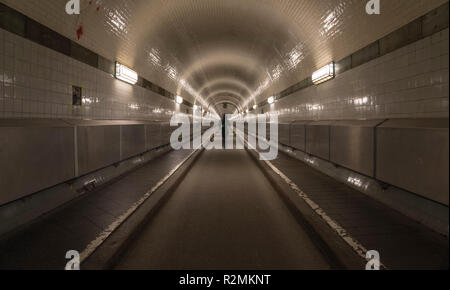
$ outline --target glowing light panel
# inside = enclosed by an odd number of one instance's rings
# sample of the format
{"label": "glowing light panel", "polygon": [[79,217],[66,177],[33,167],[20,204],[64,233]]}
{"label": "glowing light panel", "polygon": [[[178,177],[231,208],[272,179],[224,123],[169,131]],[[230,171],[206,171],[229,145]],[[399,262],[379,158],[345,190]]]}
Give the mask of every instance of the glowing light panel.
{"label": "glowing light panel", "polygon": [[317,85],[327,81],[334,78],[335,76],[335,66],[334,62],[331,63],[314,72],[312,76],[312,80],[315,85]]}
{"label": "glowing light panel", "polygon": [[116,78],[123,81],[133,85],[137,83],[138,79],[138,75],[137,72],[134,71],[127,67],[123,65],[118,62],[116,62],[115,75]]}

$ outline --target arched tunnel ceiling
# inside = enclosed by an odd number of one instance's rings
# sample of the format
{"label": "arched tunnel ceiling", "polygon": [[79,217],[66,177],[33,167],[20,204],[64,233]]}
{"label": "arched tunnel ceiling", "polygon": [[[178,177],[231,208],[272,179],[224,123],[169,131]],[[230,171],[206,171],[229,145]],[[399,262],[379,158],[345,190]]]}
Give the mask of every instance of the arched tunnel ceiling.
{"label": "arched tunnel ceiling", "polygon": [[240,110],[239,105],[236,103],[231,101],[231,102],[226,100],[222,100],[215,103],[210,107],[212,107],[220,117],[221,117],[227,114],[232,114],[236,112],[236,110]]}
{"label": "arched tunnel ceiling", "polygon": [[184,0],[82,0],[82,13],[78,16],[70,16],[64,13],[67,0],[0,0],[6,4],[71,39],[77,40],[76,31],[81,24],[84,33],[79,41],[82,45],[112,60],[117,60],[133,68],[149,80],[183,97],[192,103],[215,106],[222,101],[229,100],[241,107],[251,106],[307,77],[316,69],[333,60],[339,60],[444,3],[446,0],[409,0],[381,1],[381,15],[368,16],[365,11],[366,0]]}

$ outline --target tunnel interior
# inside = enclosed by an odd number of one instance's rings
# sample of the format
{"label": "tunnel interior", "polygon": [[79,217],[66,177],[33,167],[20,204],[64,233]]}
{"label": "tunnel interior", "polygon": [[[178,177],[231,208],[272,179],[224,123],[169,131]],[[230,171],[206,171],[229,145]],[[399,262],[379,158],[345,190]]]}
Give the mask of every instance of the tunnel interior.
{"label": "tunnel interior", "polygon": [[[0,269],[64,269],[67,262],[61,253],[72,250],[79,254],[82,268],[137,269],[361,269],[373,261],[369,253],[380,252],[385,262],[376,266],[386,269],[448,269],[449,143],[448,110],[448,42],[449,4],[447,0],[400,0],[396,1],[314,0],[107,0],[0,0]],[[31,254],[22,250],[30,245],[47,245],[46,250]]]}

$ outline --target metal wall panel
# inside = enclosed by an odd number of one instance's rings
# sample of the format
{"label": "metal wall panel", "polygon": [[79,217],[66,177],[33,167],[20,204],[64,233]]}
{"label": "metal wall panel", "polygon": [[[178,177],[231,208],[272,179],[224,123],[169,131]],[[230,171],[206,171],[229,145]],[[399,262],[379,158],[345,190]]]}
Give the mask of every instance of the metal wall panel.
{"label": "metal wall panel", "polygon": [[172,127],[171,128],[170,123],[162,123],[161,126],[161,139],[162,145],[165,145],[170,144],[170,137],[173,131],[174,129],[175,131],[176,127]]}
{"label": "metal wall panel", "polygon": [[284,145],[291,146],[290,135],[290,124],[288,123],[282,123],[284,124],[279,124],[278,129],[278,133],[279,143],[280,143]]}
{"label": "metal wall panel", "polygon": [[291,124],[290,136],[290,140],[291,146],[297,149],[302,151],[306,151],[306,125],[309,121],[299,121]]}
{"label": "metal wall panel", "polygon": [[376,178],[382,181],[407,190],[449,206],[449,135],[448,118],[442,119],[390,120],[385,123],[376,129],[377,146],[376,159]]}
{"label": "metal wall panel", "polygon": [[370,120],[366,121],[337,121],[332,124],[330,128],[330,161],[342,166],[353,170],[371,177],[375,177],[375,127],[384,121],[382,120]]}
{"label": "metal wall panel", "polygon": [[306,125],[306,152],[310,154],[321,158],[329,161],[330,155],[330,122],[320,121],[318,122],[313,122]]}
{"label": "metal wall panel", "polygon": [[35,119],[23,120],[15,119],[13,120],[0,120],[0,205],[23,197],[80,176],[140,154],[153,148],[168,144],[171,131],[169,124],[165,122],[165,132],[161,131],[162,123],[152,123],[129,121],[57,120]]}
{"label": "metal wall panel", "polygon": [[151,123],[146,125],[146,149],[149,150],[156,148],[162,145],[161,128],[161,124],[157,123]]}
{"label": "metal wall panel", "polygon": [[120,126],[108,125],[99,122],[91,121],[90,124],[79,124],[77,127],[77,145],[78,167],[78,175],[83,175],[88,173],[110,165],[120,161],[121,158],[120,153]]}
{"label": "metal wall panel", "polygon": [[74,128],[64,122],[57,120],[0,120],[0,204],[4,204],[21,198],[38,191],[71,179],[75,177],[74,164]]}
{"label": "metal wall panel", "polygon": [[146,131],[145,124],[135,124],[121,125],[121,159],[123,160],[140,154],[146,151]]}

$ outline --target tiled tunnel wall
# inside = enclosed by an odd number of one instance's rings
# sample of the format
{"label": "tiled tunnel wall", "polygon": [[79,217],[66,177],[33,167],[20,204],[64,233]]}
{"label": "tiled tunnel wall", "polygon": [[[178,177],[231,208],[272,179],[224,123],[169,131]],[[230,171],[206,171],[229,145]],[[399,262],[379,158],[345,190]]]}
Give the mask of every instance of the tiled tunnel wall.
{"label": "tiled tunnel wall", "polygon": [[[278,113],[281,121],[306,120],[363,119],[432,117],[448,117],[448,2],[433,11],[336,63],[337,78],[319,86],[308,86],[289,95],[291,87],[282,93],[283,97],[275,105],[262,107],[257,111]],[[48,29],[5,8],[8,24],[1,24],[16,34],[0,29],[0,118],[30,117],[112,119],[167,120],[173,111],[180,110],[190,112],[188,106],[177,107],[171,99],[148,89],[143,88],[142,79],[138,86],[130,86],[112,78],[110,66],[111,62],[61,36],[53,36],[54,42],[34,38],[29,28],[45,30],[47,34],[52,33]],[[84,88],[85,104],[80,107],[72,106],[71,85],[78,85]],[[13,21],[24,22],[28,28],[21,28],[20,23],[11,27]],[[305,81],[291,88],[301,87]],[[162,89],[164,95],[171,94]],[[55,41],[60,44],[55,48]]]}
{"label": "tiled tunnel wall", "polygon": [[[190,112],[190,107],[183,105],[177,105],[170,98],[163,96],[141,86],[133,86],[114,79],[111,74],[17,35],[0,28],[0,118],[62,118],[93,119],[128,119],[135,120],[168,121],[173,112]],[[83,97],[84,101],[82,106],[72,106],[72,85],[81,86],[83,90]]]}
{"label": "tiled tunnel wall", "polygon": [[312,85],[310,79],[302,82],[277,96],[278,100],[272,105],[262,104],[255,112],[278,115],[279,123],[279,142],[283,144],[372,178],[403,189],[448,206],[448,156],[449,76],[448,70],[449,56],[448,3],[426,16],[415,21],[369,46],[336,63],[336,78],[317,86]]}
{"label": "tiled tunnel wall", "polygon": [[[333,127],[361,136],[358,131],[370,131],[370,136],[376,136],[373,126],[344,125],[336,126],[335,120],[363,119],[380,120],[406,118],[448,118],[448,8],[447,4],[447,28],[376,58],[361,54],[352,55],[351,62],[357,62],[361,59],[370,60],[350,69],[341,70],[346,60],[338,62],[338,74],[336,78],[319,86],[309,86],[284,97],[271,106],[260,107],[257,111],[276,113],[283,124],[303,120],[320,122],[308,125],[293,123],[288,135],[279,135],[283,143],[372,177],[376,177],[414,192],[448,205],[448,177],[446,185],[446,199],[440,194],[436,197],[410,186],[412,180],[405,180],[403,176],[384,176],[376,171],[375,165],[363,170],[358,166],[365,163],[361,156],[333,156]],[[171,99],[139,86],[131,86],[115,79],[104,69],[97,68],[0,28],[0,119],[22,118],[83,119],[103,119],[159,121],[167,122],[174,111],[190,112],[188,106],[178,106]],[[10,201],[78,175],[73,171],[57,181],[51,180],[44,185],[28,190],[18,190],[4,202]],[[72,106],[72,84],[83,87],[85,101],[82,107]],[[369,152],[369,156],[373,157],[372,163],[376,163],[374,152],[381,146],[366,147],[360,139],[361,144],[354,145],[357,152]],[[438,147],[448,149],[448,127],[440,126],[442,144]],[[23,154],[16,150],[17,161],[8,154],[3,155],[4,160],[10,160],[11,173]],[[301,138],[302,133],[305,140],[310,137],[321,145],[316,147],[294,140]],[[421,140],[426,140],[428,132],[435,132],[435,126],[424,125]],[[31,157],[36,148],[29,145],[25,135],[20,136]],[[313,128],[317,128],[317,136],[294,130],[295,126],[314,132]],[[409,159],[420,161],[425,145],[411,152],[420,158]],[[116,162],[151,148],[147,147],[117,159],[110,159]],[[82,173],[108,165],[112,162],[104,161]],[[41,173],[39,167],[34,166],[29,175],[21,176],[25,179],[36,173]],[[364,50],[377,56],[381,47]],[[325,133],[325,142],[321,142],[320,135],[322,129]],[[403,126],[403,133],[411,132],[411,128]],[[11,126],[0,125],[0,129],[10,130]],[[0,146],[4,146],[7,141],[4,134]],[[414,136],[406,136],[404,140],[414,140]],[[347,137],[344,142],[359,141]],[[345,155],[345,150],[338,148],[337,152]],[[402,152],[403,145],[395,148]],[[432,177],[425,182],[434,182]],[[14,152],[17,146],[10,146]],[[66,130],[74,130],[75,125]],[[404,160],[408,160],[409,156],[403,156]],[[402,172],[400,167],[395,173]],[[448,173],[448,155],[446,167]],[[53,146],[61,146],[62,142]],[[375,145],[370,140],[368,144]],[[46,147],[45,141],[41,146]],[[415,174],[422,173],[416,170]]]}
{"label": "tiled tunnel wall", "polygon": [[354,68],[338,74],[335,79],[318,86],[310,86],[278,100],[275,104],[263,106],[258,112],[278,114],[280,121],[287,122],[298,120],[332,120],[367,119],[404,118],[431,118],[448,117],[449,113],[449,32],[448,28],[439,32]]}

